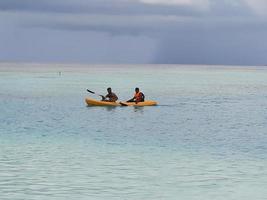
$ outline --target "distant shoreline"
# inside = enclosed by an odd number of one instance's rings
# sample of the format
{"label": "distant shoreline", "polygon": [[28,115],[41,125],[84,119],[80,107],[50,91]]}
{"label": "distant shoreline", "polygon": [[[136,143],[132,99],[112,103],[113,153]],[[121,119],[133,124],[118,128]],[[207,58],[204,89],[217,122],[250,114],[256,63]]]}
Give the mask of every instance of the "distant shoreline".
{"label": "distant shoreline", "polygon": [[223,65],[202,65],[180,64],[78,64],[72,63],[68,64],[64,63],[27,63],[17,62],[19,63],[11,62],[0,62],[0,72],[52,72],[65,71],[72,72],[79,71],[98,70],[102,71],[115,69],[122,70],[123,68],[128,69],[133,69],[133,68],[145,70],[148,69],[152,69],[156,70],[164,69],[169,70],[174,69],[195,70],[199,69],[200,70],[227,70],[225,69],[234,70],[267,70],[267,66],[255,66]]}

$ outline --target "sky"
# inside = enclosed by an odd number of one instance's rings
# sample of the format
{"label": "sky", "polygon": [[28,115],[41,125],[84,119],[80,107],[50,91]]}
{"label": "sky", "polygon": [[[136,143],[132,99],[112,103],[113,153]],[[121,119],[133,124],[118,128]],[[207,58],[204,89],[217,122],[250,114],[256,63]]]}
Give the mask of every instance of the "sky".
{"label": "sky", "polygon": [[59,63],[118,64],[205,64],[232,65],[267,65],[267,0],[0,0],[0,62],[35,62],[42,63],[55,62]]}

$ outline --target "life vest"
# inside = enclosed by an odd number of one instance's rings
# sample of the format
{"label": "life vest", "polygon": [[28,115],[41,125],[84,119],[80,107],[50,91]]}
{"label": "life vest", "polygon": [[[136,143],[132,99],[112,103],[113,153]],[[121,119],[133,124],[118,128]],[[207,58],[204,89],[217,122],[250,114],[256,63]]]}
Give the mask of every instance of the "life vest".
{"label": "life vest", "polygon": [[139,102],[144,101],[144,96],[142,92],[137,92],[139,93],[135,93],[134,96],[136,102]]}

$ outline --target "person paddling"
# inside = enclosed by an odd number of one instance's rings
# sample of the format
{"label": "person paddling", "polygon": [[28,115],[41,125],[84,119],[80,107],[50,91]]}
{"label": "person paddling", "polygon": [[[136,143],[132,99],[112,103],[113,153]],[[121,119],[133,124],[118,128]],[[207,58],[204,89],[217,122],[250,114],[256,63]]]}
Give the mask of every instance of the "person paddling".
{"label": "person paddling", "polygon": [[141,92],[140,92],[139,88],[135,88],[135,93],[133,98],[127,101],[128,102],[136,102],[136,103],[140,102],[144,102],[145,98],[145,95]]}
{"label": "person paddling", "polygon": [[108,94],[106,96],[102,96],[102,101],[112,102],[116,102],[118,99],[117,95],[114,93],[113,93],[111,88],[110,87],[108,88],[107,89]]}

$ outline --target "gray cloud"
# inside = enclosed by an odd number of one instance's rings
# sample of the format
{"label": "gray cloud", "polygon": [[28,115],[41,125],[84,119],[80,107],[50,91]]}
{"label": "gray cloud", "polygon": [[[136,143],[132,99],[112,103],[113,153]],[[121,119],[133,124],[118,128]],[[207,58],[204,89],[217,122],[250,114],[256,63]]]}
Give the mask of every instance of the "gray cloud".
{"label": "gray cloud", "polygon": [[235,27],[234,29],[230,29],[226,32],[216,28],[210,29],[206,28],[200,29],[196,31],[180,30],[178,34],[169,34],[162,38],[160,43],[155,61],[155,63],[170,63],[193,64],[221,64],[252,65],[262,65],[267,63],[266,55],[267,49],[267,43],[265,36],[267,33],[267,29],[260,29],[249,32],[249,28],[242,27],[243,31],[242,33]]}
{"label": "gray cloud", "polygon": [[170,31],[173,26],[181,25],[183,27],[213,23],[221,24],[227,21],[231,23],[241,21],[240,17],[245,21],[253,21],[255,17],[252,11],[243,0],[238,0],[231,3],[232,1],[213,0],[209,4],[209,8],[204,10],[191,5],[169,5],[147,4],[137,0],[114,0],[110,1],[98,0],[82,1],[84,0],[56,0],[52,1],[46,0],[8,0],[10,1],[0,0],[0,9],[5,15],[15,19],[20,18],[15,22],[28,27],[40,27],[52,29],[58,29],[83,31],[88,30],[110,32],[113,34],[121,34],[125,31],[125,34],[135,34],[139,32],[152,32],[164,30]]}
{"label": "gray cloud", "polygon": [[[28,55],[16,53],[13,58],[28,59],[65,61],[64,54],[78,62],[122,62],[141,63],[146,62],[167,63],[230,64],[266,64],[267,60],[263,54],[267,50],[265,37],[267,30],[267,20],[261,9],[263,1],[257,0],[253,3],[242,0],[231,1],[227,0],[215,0],[211,1],[205,0],[206,4],[203,8],[197,1],[186,0],[172,5],[166,4],[162,1],[149,2],[137,0],[92,0],[88,1],[80,0],[7,0],[0,0],[0,28],[2,36],[0,42],[5,43],[10,54],[4,53],[4,49],[0,47],[0,59],[12,59],[12,51],[19,50],[18,46],[27,46]],[[59,57],[60,45],[58,45],[54,57],[49,53],[53,47],[53,43],[49,46],[41,42],[47,36],[55,43],[66,35],[68,45],[77,47],[75,42],[78,36],[81,49],[75,53],[63,47]],[[110,48],[110,54],[103,54],[100,50],[91,57],[85,56],[84,51],[90,51],[99,47],[105,51]],[[46,46],[45,50],[46,54],[35,55],[34,50],[40,46]],[[15,45],[13,36],[22,33],[28,33],[23,36],[24,42],[17,39]],[[26,45],[33,37],[37,41],[35,45]],[[81,44],[89,44],[91,41],[92,45],[88,48]],[[120,55],[126,52],[124,58],[120,61]],[[141,57],[139,49],[143,49]],[[121,47],[129,48],[124,51]],[[93,43],[94,39],[99,42]],[[105,46],[104,42],[110,44]],[[136,56],[131,55],[139,55],[140,59]]]}
{"label": "gray cloud", "polygon": [[39,12],[43,12],[66,13],[74,13],[100,14],[121,15],[138,15],[151,14],[174,15],[178,14],[181,15],[190,16],[193,12],[195,16],[196,15],[202,15],[203,11],[190,6],[180,6],[149,4],[145,4],[138,1],[130,0],[114,0],[110,1],[100,0],[92,0],[88,1],[78,0],[67,0],[69,1],[61,0],[48,1],[42,0],[8,0],[10,1],[0,0],[0,10],[5,11],[16,11]]}

